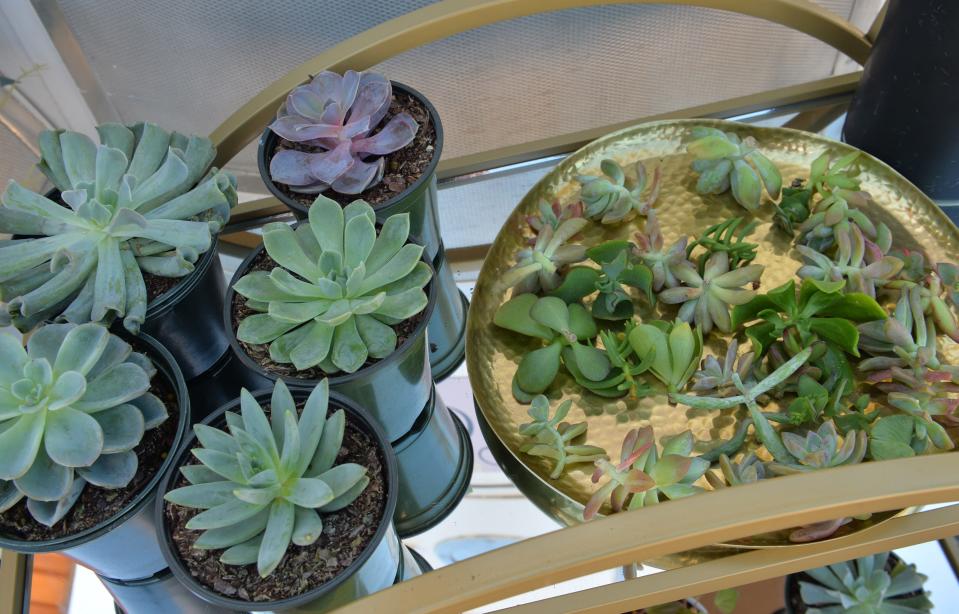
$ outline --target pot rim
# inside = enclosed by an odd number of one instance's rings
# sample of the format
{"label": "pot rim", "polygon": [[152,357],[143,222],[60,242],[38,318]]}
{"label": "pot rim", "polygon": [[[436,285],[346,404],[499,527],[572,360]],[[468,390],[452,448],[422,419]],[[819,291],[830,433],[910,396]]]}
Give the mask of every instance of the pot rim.
{"label": "pot rim", "polygon": [[[398,496],[396,459],[383,431],[367,414],[365,410],[348,398],[331,390],[329,394],[330,405],[344,409],[348,418],[347,423],[369,435],[381,453],[387,492],[383,513],[376,531],[364,549],[348,567],[328,582],[295,596],[273,601],[253,602],[230,598],[220,595],[198,581],[190,574],[172,545],[164,508],[167,503],[164,498],[178,469],[184,464],[196,440],[195,433],[191,431],[176,453],[170,455],[171,463],[162,477],[155,503],[156,524],[161,552],[174,576],[192,593],[211,604],[230,609],[246,611],[250,605],[255,605],[257,610],[280,610],[303,605],[330,593],[355,574],[367,561],[382,541],[391,527]],[[199,423],[209,425],[221,419],[225,413],[238,407],[241,399],[237,397],[221,406]],[[271,399],[273,388],[263,388],[250,393],[259,402]],[[290,391],[296,402],[306,400],[311,390],[291,388]]]}
{"label": "pot rim", "polygon": [[[405,84],[391,80],[392,88],[407,94],[418,100],[426,109],[434,126],[436,136],[435,140],[433,157],[421,176],[404,190],[387,201],[376,205],[372,205],[375,211],[383,210],[405,199],[421,189],[434,175],[442,154],[444,139],[444,133],[439,114],[433,104],[419,91]],[[257,164],[261,179],[271,194],[289,208],[306,215],[310,207],[303,205],[280,190],[270,176],[266,156],[271,149],[274,141],[280,138],[267,125],[260,137],[258,144],[257,157]],[[362,194],[358,194],[356,198],[362,198]]]}
{"label": "pot rim", "polygon": [[38,553],[68,550],[93,540],[112,530],[117,525],[121,524],[136,514],[148,504],[150,495],[154,493],[170,466],[174,457],[184,438],[190,421],[190,409],[188,389],[178,365],[167,349],[151,336],[141,332],[138,336],[134,337],[128,333],[119,336],[126,341],[132,337],[145,343],[148,347],[158,373],[165,377],[172,386],[177,397],[179,412],[177,429],[167,457],[150,480],[132,500],[118,513],[83,531],[70,535],[50,539],[34,541],[16,539],[0,534],[0,547],[27,553]]}
{"label": "pot rim", "polygon": [[[400,360],[410,352],[419,338],[425,334],[437,300],[437,288],[436,271],[424,252],[420,260],[430,266],[431,278],[427,286],[428,304],[421,313],[422,317],[415,329],[390,355],[352,373],[340,373],[316,379],[307,379],[277,374],[265,368],[250,357],[240,344],[232,323],[232,306],[235,294],[234,285],[242,276],[247,274],[252,261],[265,250],[265,245],[262,241],[238,266],[228,284],[224,297],[222,321],[229,341],[230,350],[245,367],[273,381],[280,379],[292,387],[314,387],[323,379],[328,379],[331,387],[343,385],[353,381],[374,377],[377,372]],[[422,246],[418,238],[411,235],[406,242]],[[302,223],[310,223],[306,220],[296,221],[292,226],[295,230]]]}

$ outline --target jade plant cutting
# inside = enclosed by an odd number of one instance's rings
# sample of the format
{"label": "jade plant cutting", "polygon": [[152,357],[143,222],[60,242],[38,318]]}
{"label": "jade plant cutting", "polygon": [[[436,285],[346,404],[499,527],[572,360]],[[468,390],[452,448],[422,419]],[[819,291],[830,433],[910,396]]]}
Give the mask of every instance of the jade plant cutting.
{"label": "jade plant cutting", "polygon": [[166,493],[164,498],[172,504],[202,510],[188,521],[186,529],[202,531],[193,544],[196,549],[223,550],[219,561],[229,565],[256,564],[261,578],[273,572],[291,545],[306,546],[315,543],[323,531],[322,515],[346,508],[363,492],[369,482],[366,468],[355,463],[335,464],[344,437],[346,418],[342,409],[328,415],[329,382],[325,379],[311,392],[300,412],[283,381],[276,382],[270,402],[269,416],[246,389],[241,389],[240,414],[226,412],[226,430],[202,424],[194,425],[194,432],[200,445],[191,452],[201,464],[182,466],[180,471],[189,484]]}
{"label": "jade plant cutting", "polygon": [[247,305],[259,313],[243,318],[237,330],[237,338],[244,343],[269,344],[270,358],[279,363],[291,363],[300,371],[318,365],[325,373],[356,372],[370,359],[384,359],[397,348],[397,336],[393,326],[423,311],[429,301],[424,289],[432,277],[431,267],[421,260],[423,247],[409,242],[409,215],[404,213],[387,218],[378,234],[373,208],[364,201],[356,201],[345,207],[320,195],[309,209],[309,222],[294,229],[285,223],[271,223],[264,227],[263,238],[266,251],[277,265],[269,271],[252,271],[233,284],[235,291],[248,299]]}
{"label": "jade plant cutting", "polygon": [[543,395],[538,395],[532,400],[528,413],[532,421],[519,426],[519,433],[530,440],[521,447],[521,451],[532,456],[538,456],[550,459],[553,465],[550,477],[557,480],[566,469],[568,465],[580,463],[591,463],[601,458],[606,458],[605,450],[593,445],[572,443],[575,439],[586,434],[587,426],[586,422],[574,423],[564,422],[572,405],[572,400],[566,400],[559,404],[553,416],[549,415],[549,400]]}
{"label": "jade plant cutting", "polygon": [[155,428],[168,419],[165,404],[148,390],[156,370],[147,356],[133,351],[130,345],[99,324],[48,324],[33,332],[25,348],[11,336],[0,333],[0,514],[26,498],[26,508],[37,522],[52,527],[71,510],[87,485],[106,489],[119,489],[128,485],[137,472],[138,458],[134,450],[147,430]]}
{"label": "jade plant cutting", "polygon": [[522,402],[531,402],[534,396],[543,392],[552,384],[558,374],[561,360],[574,361],[579,373],[591,381],[599,382],[605,379],[610,371],[610,362],[605,353],[589,343],[598,333],[595,321],[586,309],[580,304],[567,305],[563,300],[556,297],[537,297],[531,294],[520,294],[502,305],[494,315],[494,323],[498,326],[522,335],[541,339],[548,344],[531,351],[523,356],[514,375],[512,389],[515,398]]}
{"label": "jade plant cutting", "polygon": [[632,317],[636,311],[628,288],[640,291],[649,303],[653,302],[652,287],[653,275],[649,268],[633,260],[631,243],[624,241],[611,241],[596,246],[586,251],[586,256],[599,265],[599,269],[587,266],[572,267],[566,273],[561,284],[548,294],[559,297],[568,303],[576,303],[593,294],[599,292],[591,306],[592,315],[596,318],[604,320],[623,320]]}
{"label": "jade plant cutting", "polygon": [[283,139],[305,147],[279,150],[270,160],[270,176],[275,181],[289,186],[294,192],[319,193],[329,189],[342,194],[358,194],[381,181],[385,168],[385,156],[406,146],[415,138],[419,126],[407,112],[397,113],[381,126],[389,110],[392,97],[392,87],[389,80],[378,73],[347,71],[342,75],[328,71],[321,72],[308,83],[292,89],[269,128]]}
{"label": "jade plant cutting", "polygon": [[701,194],[721,194],[730,189],[736,202],[748,210],[754,211],[759,208],[764,188],[772,199],[779,199],[782,183],[780,171],[758,148],[758,144],[753,137],[741,138],[736,134],[707,127],[697,127],[692,130],[692,141],[687,144],[687,151],[695,157],[692,167],[699,175],[695,190]]}
{"label": "jade plant cutting", "polygon": [[144,321],[148,300],[144,274],[175,278],[190,274],[199,255],[210,249],[213,236],[224,226],[237,199],[235,177],[210,167],[216,152],[210,139],[169,132],[150,122],[128,126],[110,123],[98,126],[99,146],[84,134],[62,130],[42,132],[39,145],[42,156],[40,168],[60,193],[63,205],[11,181],[0,199],[0,231],[23,237],[0,241],[0,297],[7,305],[0,318],[24,331],[45,320],[60,317],[74,323],[122,318],[124,326],[135,334]]}
{"label": "jade plant cutting", "polygon": [[[648,182],[646,167],[641,161],[632,166],[637,177],[633,179],[627,177],[625,169],[612,159],[603,159],[600,164],[601,176],[580,175],[576,178],[581,184],[580,198],[585,206],[585,215],[589,218],[605,224],[619,223],[635,215],[646,216],[658,197],[660,185],[660,174],[658,166],[654,169],[652,181]],[[644,197],[647,187],[649,182],[649,193]]]}

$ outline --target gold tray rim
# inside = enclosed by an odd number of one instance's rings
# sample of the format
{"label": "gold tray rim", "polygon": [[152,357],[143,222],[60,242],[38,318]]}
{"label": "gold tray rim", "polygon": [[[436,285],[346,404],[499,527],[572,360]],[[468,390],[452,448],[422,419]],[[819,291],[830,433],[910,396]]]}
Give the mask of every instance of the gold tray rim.
{"label": "gold tray rim", "polygon": [[[499,463],[514,480],[528,498],[554,520],[568,525],[574,522],[583,522],[570,512],[575,510],[581,513],[583,504],[547,480],[530,466],[504,441],[491,421],[483,401],[490,397],[479,386],[479,359],[474,349],[479,327],[475,311],[471,308],[467,318],[466,362],[475,404],[483,427],[483,434]],[[676,127],[709,126],[725,129],[748,128],[749,132],[787,134],[797,139],[824,147],[848,152],[861,151],[851,145],[813,133],[781,127],[767,127],[713,119],[682,119],[641,123],[613,132],[582,147],[565,158],[536,183],[516,205],[498,232],[490,249],[513,230],[517,219],[533,194],[591,150],[612,144],[636,133],[658,127]],[[934,234],[945,233],[954,245],[959,239],[959,231],[938,205],[889,165],[865,152],[861,152],[867,159],[895,179],[897,183],[909,188],[907,198],[918,201],[936,228],[925,228]],[[790,547],[794,544],[753,544],[732,542],[715,545],[718,549],[734,550]],[[484,260],[473,292],[482,292],[487,284],[489,260]],[[908,510],[881,514],[882,518],[856,531],[863,531]],[[517,480],[519,470],[528,475],[528,479]],[[562,509],[557,509],[551,502],[562,501]],[[841,539],[840,535],[828,539]]]}

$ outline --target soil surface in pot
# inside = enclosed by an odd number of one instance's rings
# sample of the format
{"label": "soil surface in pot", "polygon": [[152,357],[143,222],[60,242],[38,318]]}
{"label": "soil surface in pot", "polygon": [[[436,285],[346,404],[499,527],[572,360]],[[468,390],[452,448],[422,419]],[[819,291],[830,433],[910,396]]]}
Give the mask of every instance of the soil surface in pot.
{"label": "soil surface in pot", "polygon": [[156,428],[146,431],[139,445],[134,449],[138,457],[138,470],[130,484],[120,489],[106,489],[87,484],[71,511],[53,527],[47,527],[35,521],[26,508],[26,498],[0,516],[0,533],[13,538],[29,541],[46,540],[67,537],[95,526],[115,516],[138,495],[144,486],[155,476],[170,452],[179,425],[179,407],[174,388],[159,370],[151,383],[150,391],[165,403],[169,417],[165,422]]}
{"label": "soil surface in pot", "polygon": [[[375,207],[392,199],[405,190],[423,175],[433,159],[435,149],[436,133],[427,108],[417,99],[405,93],[394,90],[389,111],[380,124],[380,128],[386,125],[393,116],[405,111],[420,125],[413,141],[405,147],[386,156],[386,168],[382,181],[360,194],[352,195],[340,194],[328,189],[323,195],[336,201],[344,206],[358,199],[362,199]],[[326,151],[321,148],[291,142],[278,137],[274,150],[266,153],[267,165],[277,151],[287,149],[311,152]],[[297,193],[284,184],[274,183],[282,192],[292,199],[306,207],[312,205],[317,195]]]}
{"label": "soil surface in pot", "polygon": [[[249,344],[238,340],[239,344],[249,357],[256,362],[266,371],[281,376],[312,380],[333,376],[343,375],[343,372],[327,374],[318,366],[301,371],[297,370],[292,363],[278,363],[272,360],[269,353],[269,344]],[[234,292],[231,307],[231,320],[234,337],[242,319],[260,313],[246,306],[246,298]],[[392,327],[397,337],[397,350],[415,332],[424,316],[425,310],[393,326]],[[253,259],[246,273],[263,270],[269,271],[278,266],[264,249]],[[362,369],[377,363],[380,359],[368,358]]]}
{"label": "soil surface in pot", "polygon": [[[370,483],[360,496],[350,505],[340,511],[322,515],[323,528],[321,536],[313,545],[302,547],[291,544],[276,570],[266,578],[260,578],[255,565],[233,566],[220,563],[219,558],[224,550],[199,550],[191,547],[201,532],[185,529],[186,523],[201,511],[167,504],[165,508],[166,519],[176,552],[191,575],[204,586],[221,595],[250,602],[274,601],[293,597],[318,587],[334,578],[348,568],[364,550],[375,534],[383,517],[387,495],[383,465],[379,450],[371,437],[354,426],[348,420],[342,446],[337,456],[337,464],[352,462],[367,467]],[[181,475],[172,488],[189,485]]]}

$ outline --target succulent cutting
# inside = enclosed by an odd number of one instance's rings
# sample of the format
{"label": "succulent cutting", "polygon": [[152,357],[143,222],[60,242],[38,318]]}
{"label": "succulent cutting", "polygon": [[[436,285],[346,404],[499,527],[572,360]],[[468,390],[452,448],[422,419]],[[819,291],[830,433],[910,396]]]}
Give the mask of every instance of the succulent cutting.
{"label": "succulent cutting", "polygon": [[346,418],[342,408],[328,415],[329,387],[327,379],[315,387],[300,410],[281,379],[275,384],[269,405],[269,416],[246,388],[240,391],[240,413],[226,412],[226,430],[203,424],[194,425],[194,432],[200,445],[190,452],[201,464],[181,466],[180,473],[189,484],[164,494],[165,500],[175,505],[202,510],[188,521],[186,528],[202,532],[193,544],[194,549],[223,550],[218,560],[228,565],[246,565],[255,563],[262,578],[274,571],[291,545],[306,546],[315,543],[323,531],[322,515],[346,508],[362,493],[370,481],[366,468],[355,463],[336,463],[345,431]]}
{"label": "succulent cutting", "polygon": [[721,194],[730,189],[736,202],[749,211],[755,211],[759,208],[764,187],[771,199],[778,199],[782,188],[782,178],[779,170],[758,148],[758,144],[753,137],[740,138],[737,134],[706,127],[697,127],[691,131],[692,140],[687,144],[687,151],[695,157],[692,168],[699,176],[695,190],[701,194]]}
{"label": "succulent cutting", "polygon": [[632,245],[625,241],[611,241],[596,246],[586,251],[586,256],[599,265],[598,269],[586,266],[573,267],[568,270],[559,286],[549,292],[550,295],[559,297],[568,303],[576,303],[598,291],[598,295],[592,303],[591,310],[593,317],[604,320],[624,320],[634,316],[635,310],[629,288],[639,291],[651,305],[654,301],[652,291],[653,274],[647,266],[634,261],[632,254]]}
{"label": "succulent cutting", "polygon": [[555,227],[549,223],[530,224],[538,232],[531,245],[519,251],[516,264],[504,273],[501,282],[504,286],[513,288],[514,294],[531,293],[554,290],[561,283],[561,273],[567,265],[582,261],[586,258],[586,246],[568,242],[588,225],[588,219],[573,216],[561,221]]}
{"label": "succulent cutting", "polygon": [[558,480],[569,464],[590,463],[606,457],[605,450],[596,446],[585,444],[574,444],[574,440],[586,434],[587,426],[586,422],[574,423],[564,422],[572,405],[572,400],[566,400],[559,404],[553,416],[549,415],[549,400],[543,395],[538,395],[532,400],[528,413],[532,421],[519,426],[519,433],[531,440],[521,447],[521,451],[532,456],[538,456],[550,459],[553,465],[550,477]]}
{"label": "succulent cutting", "polygon": [[432,279],[432,269],[421,259],[423,247],[409,242],[409,217],[406,213],[389,217],[377,233],[374,210],[365,201],[356,201],[345,207],[320,195],[309,209],[308,222],[294,229],[285,223],[271,223],[264,227],[263,239],[266,252],[277,265],[271,270],[252,271],[233,284],[235,291],[248,299],[247,305],[259,313],[243,318],[237,330],[237,339],[250,344],[269,344],[270,358],[279,363],[292,363],[299,371],[318,365],[325,373],[356,372],[370,359],[384,359],[397,348],[397,336],[393,326],[423,311],[429,302],[424,288]]}
{"label": "succulent cutting", "polygon": [[50,527],[59,522],[74,506],[87,485],[107,489],[122,489],[135,477],[139,460],[134,450],[147,430],[157,427],[168,418],[165,404],[149,391],[156,370],[151,361],[98,323],[79,324],[48,324],[33,332],[25,348],[10,335],[0,334],[0,508],[0,514],[26,498],[26,508],[36,521]]}
{"label": "succulent cutting", "polygon": [[535,349],[524,355],[513,378],[513,395],[518,401],[527,403],[550,386],[557,376],[562,359],[568,362],[575,361],[578,372],[581,376],[595,382],[601,382],[608,376],[611,367],[609,359],[604,352],[593,346],[590,342],[598,333],[595,321],[586,309],[580,304],[567,305],[563,300],[556,297],[537,297],[531,294],[520,294],[501,306],[495,314],[494,321],[496,325],[519,334],[540,339],[546,342],[545,346]]}
{"label": "succulent cutting", "polygon": [[26,332],[42,321],[58,318],[74,323],[105,322],[121,317],[126,330],[137,333],[146,316],[148,297],[144,274],[177,278],[190,274],[199,256],[210,249],[214,237],[228,220],[231,208],[237,204],[236,178],[211,167],[216,151],[210,139],[167,131],[150,122],[128,126],[112,123],[98,125],[99,145],[82,133],[60,130],[42,132],[38,145],[42,156],[39,167],[57,189],[62,203],[24,188],[12,180],[0,198],[0,232],[15,234],[19,238],[0,240],[0,299],[7,304],[0,312],[0,323],[12,324]]}
{"label": "succulent cutting", "polygon": [[703,348],[703,339],[701,330],[691,328],[687,322],[678,321],[673,324],[659,320],[637,325],[628,335],[628,341],[638,357],[647,357],[651,361],[650,372],[665,385],[668,391],[672,393],[682,389],[695,371],[699,363]]}
{"label": "succulent cutting", "polygon": [[342,75],[328,71],[319,72],[309,83],[293,88],[269,128],[280,137],[302,147],[279,149],[270,161],[270,175],[273,180],[288,186],[295,192],[315,194],[331,189],[336,193],[356,195],[379,183],[384,173],[386,156],[406,146],[413,141],[420,126],[407,112],[396,113],[384,124],[392,99],[392,84],[380,74],[348,70]]}
{"label": "succulent cutting", "polygon": [[[635,179],[628,178],[624,168],[612,159],[603,159],[600,164],[601,176],[580,175],[576,177],[582,186],[580,196],[585,206],[585,215],[589,218],[607,224],[619,223],[635,215],[643,216],[648,214],[658,197],[660,176],[659,167],[654,168],[652,181],[649,182],[645,165],[641,161],[636,163],[633,168],[636,175]],[[644,197],[648,185],[649,193]]]}

